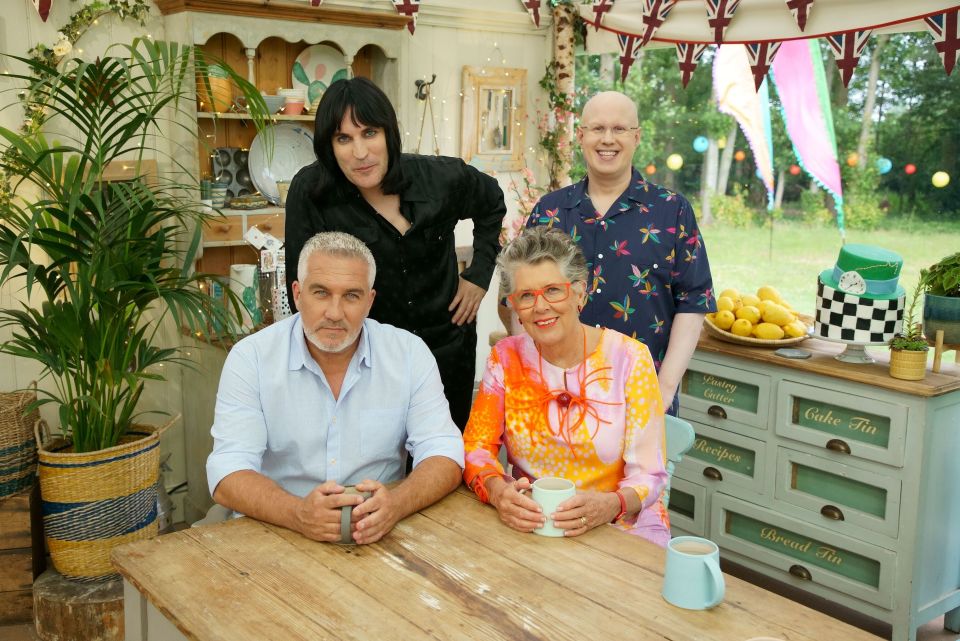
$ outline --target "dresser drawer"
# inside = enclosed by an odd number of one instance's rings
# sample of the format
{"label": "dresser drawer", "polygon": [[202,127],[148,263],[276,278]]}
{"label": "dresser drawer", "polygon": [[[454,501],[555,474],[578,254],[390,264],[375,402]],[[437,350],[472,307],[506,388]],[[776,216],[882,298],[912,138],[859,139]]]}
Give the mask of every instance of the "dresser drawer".
{"label": "dresser drawer", "polygon": [[895,553],[786,516],[723,494],[713,494],[710,526],[712,539],[722,548],[784,572],[783,582],[801,587],[808,581],[887,609],[892,609],[896,562]]}
{"label": "dresser drawer", "polygon": [[766,446],[764,442],[744,436],[697,423],[692,423],[696,436],[693,446],[684,456],[677,468],[677,475],[685,479],[703,484],[707,488],[740,495],[738,488],[754,495],[766,494],[765,481],[765,458]]}
{"label": "dresser drawer", "polygon": [[247,215],[246,220],[246,229],[256,226],[261,231],[282,240],[285,232],[285,217],[283,213],[274,213],[272,214],[263,214]]}
{"label": "dresser drawer", "polygon": [[904,445],[908,411],[908,407],[884,401],[781,380],[777,393],[776,432],[780,436],[823,448],[825,457],[840,461],[850,456],[895,466],[902,467],[904,458]]}
{"label": "dresser drawer", "polygon": [[[777,453],[777,467],[775,491],[775,505],[783,512],[804,514],[804,521],[886,547],[898,536],[901,481],[896,475],[883,475],[843,463],[781,447]],[[889,537],[890,541],[878,541],[878,535]]]}
{"label": "dresser drawer", "polygon": [[243,219],[242,215],[211,218],[204,223],[202,234],[203,239],[205,243],[211,243],[235,241],[241,241],[244,233]]}
{"label": "dresser drawer", "polygon": [[704,423],[721,428],[726,420],[736,421],[760,429],[767,429],[771,384],[769,376],[694,359],[685,373],[680,386],[681,397],[680,403],[683,408],[695,411],[704,416]]}
{"label": "dresser drawer", "polygon": [[675,476],[671,481],[671,491],[668,509],[673,536],[677,536],[677,529],[685,533],[698,536],[705,536],[707,531],[708,500],[706,488],[700,485]]}

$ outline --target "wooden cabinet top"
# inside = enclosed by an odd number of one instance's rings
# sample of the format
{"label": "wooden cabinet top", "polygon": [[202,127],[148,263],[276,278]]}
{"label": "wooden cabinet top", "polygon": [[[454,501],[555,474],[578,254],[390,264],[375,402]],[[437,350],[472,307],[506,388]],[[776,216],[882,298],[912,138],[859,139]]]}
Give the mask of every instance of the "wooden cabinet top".
{"label": "wooden cabinet top", "polygon": [[188,11],[271,19],[278,19],[307,22],[313,22],[397,30],[405,28],[410,18],[394,14],[376,11],[363,11],[321,6],[316,7],[301,3],[264,0],[156,0],[162,14],[167,15]]}
{"label": "wooden cabinet top", "polygon": [[702,332],[697,349],[702,352],[726,355],[750,361],[772,365],[864,384],[921,397],[933,397],[960,390],[960,365],[943,362],[940,373],[934,373],[928,370],[924,379],[920,381],[905,381],[891,377],[888,372],[889,350],[877,348],[869,353],[877,362],[866,364],[855,364],[838,361],[834,357],[845,349],[846,345],[811,338],[795,346],[813,353],[808,360],[789,359],[775,355],[775,349],[740,345],[722,341]]}

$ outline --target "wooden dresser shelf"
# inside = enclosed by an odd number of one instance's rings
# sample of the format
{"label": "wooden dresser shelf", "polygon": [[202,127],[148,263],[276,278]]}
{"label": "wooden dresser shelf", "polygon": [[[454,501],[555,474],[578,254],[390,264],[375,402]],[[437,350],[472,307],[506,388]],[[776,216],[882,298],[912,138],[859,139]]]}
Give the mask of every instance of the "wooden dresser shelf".
{"label": "wooden dresser shelf", "polygon": [[321,6],[315,7],[307,4],[269,0],[155,0],[163,16],[188,11],[269,19],[276,19],[385,29],[400,30],[407,26],[409,18],[398,15],[374,11],[361,11]]}

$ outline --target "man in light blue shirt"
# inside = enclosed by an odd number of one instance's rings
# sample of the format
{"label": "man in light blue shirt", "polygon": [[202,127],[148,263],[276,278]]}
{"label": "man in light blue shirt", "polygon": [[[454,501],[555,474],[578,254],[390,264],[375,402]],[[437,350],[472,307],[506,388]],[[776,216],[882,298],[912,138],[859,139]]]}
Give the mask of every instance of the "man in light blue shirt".
{"label": "man in light blue shirt", "polygon": [[[214,448],[206,463],[210,492],[217,503],[245,515],[286,527],[319,541],[340,540],[340,507],[353,504],[353,539],[358,543],[373,543],[388,533],[399,520],[437,501],[459,485],[463,465],[463,440],[452,420],[434,357],[421,339],[408,332],[367,318],[374,296],[375,261],[366,246],[352,235],[329,231],[312,237],[302,248],[293,295],[299,313],[240,341],[230,352],[221,375],[212,430]],[[390,489],[384,485],[403,479],[408,451],[414,456],[412,473]],[[359,491],[372,492],[370,499],[343,493],[345,485],[355,485]]]}

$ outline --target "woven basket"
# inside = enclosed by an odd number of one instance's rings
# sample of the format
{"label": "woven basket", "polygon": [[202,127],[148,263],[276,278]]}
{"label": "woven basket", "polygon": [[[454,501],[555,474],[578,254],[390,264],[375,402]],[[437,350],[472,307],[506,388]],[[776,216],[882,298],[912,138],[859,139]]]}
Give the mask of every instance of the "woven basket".
{"label": "woven basket", "polygon": [[35,436],[39,444],[39,473],[45,537],[52,561],[58,572],[71,579],[83,581],[98,581],[117,577],[110,560],[110,549],[119,545],[157,536],[157,483],[159,472],[160,434],[180,417],[176,417],[162,427],[135,425],[117,446],[98,451],[79,454],[72,452],[72,443],[64,438],[41,439],[39,425]]}
{"label": "woven basket", "polygon": [[25,415],[26,408],[37,399],[35,381],[30,389],[16,392],[0,393],[0,501],[31,487],[35,480],[37,464],[37,443],[34,432],[34,426],[40,415],[36,409]]}

